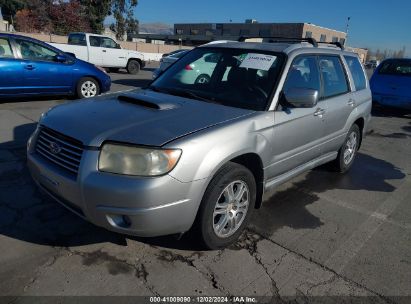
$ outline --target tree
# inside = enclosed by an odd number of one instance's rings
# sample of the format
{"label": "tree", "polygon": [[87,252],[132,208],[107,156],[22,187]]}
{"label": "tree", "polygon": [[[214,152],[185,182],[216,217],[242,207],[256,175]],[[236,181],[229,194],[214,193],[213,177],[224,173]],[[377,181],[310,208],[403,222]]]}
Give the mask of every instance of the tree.
{"label": "tree", "polygon": [[115,31],[117,39],[122,40],[125,34],[138,32],[138,20],[134,16],[134,8],[137,6],[138,2],[137,0],[112,0],[111,5],[112,12],[115,19],[115,23],[110,26]]}
{"label": "tree", "polygon": [[15,17],[17,25],[17,30],[24,32],[32,32],[34,25],[36,22],[30,10],[26,9],[22,9],[17,12]]}
{"label": "tree", "polygon": [[49,8],[52,0],[31,0],[25,4],[25,8],[21,10],[16,13],[16,26],[17,30],[27,32],[42,32],[49,33],[52,28],[52,23],[49,14]]}
{"label": "tree", "polygon": [[88,21],[90,25],[91,31],[95,33],[102,33],[104,29],[104,21],[107,16],[111,14],[111,0],[80,0],[80,4],[86,8],[86,12],[88,17]]}
{"label": "tree", "polygon": [[28,1],[22,0],[0,0],[0,5],[4,19],[11,23],[14,27],[14,21],[16,13],[20,10],[26,7],[26,2]]}
{"label": "tree", "polygon": [[50,9],[50,16],[53,21],[53,34],[66,35],[71,32],[90,32],[90,24],[87,17],[86,18],[85,9],[78,0],[72,0],[68,2],[63,0],[59,0],[52,3]]}
{"label": "tree", "polygon": [[126,31],[128,35],[131,34],[138,34],[139,30],[139,21],[136,19],[134,17],[133,11],[130,10],[127,15],[126,24]]}

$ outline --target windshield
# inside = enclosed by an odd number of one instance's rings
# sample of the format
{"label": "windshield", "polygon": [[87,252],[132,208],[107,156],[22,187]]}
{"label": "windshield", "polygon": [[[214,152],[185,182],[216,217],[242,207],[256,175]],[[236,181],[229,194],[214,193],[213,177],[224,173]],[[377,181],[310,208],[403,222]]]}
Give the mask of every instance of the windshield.
{"label": "windshield", "polygon": [[161,92],[188,97],[208,102],[218,103],[223,105],[254,110],[266,110],[269,98],[280,73],[283,58],[281,54],[240,49],[210,48],[203,48],[194,49],[164,72],[160,77],[155,80],[149,88]]}

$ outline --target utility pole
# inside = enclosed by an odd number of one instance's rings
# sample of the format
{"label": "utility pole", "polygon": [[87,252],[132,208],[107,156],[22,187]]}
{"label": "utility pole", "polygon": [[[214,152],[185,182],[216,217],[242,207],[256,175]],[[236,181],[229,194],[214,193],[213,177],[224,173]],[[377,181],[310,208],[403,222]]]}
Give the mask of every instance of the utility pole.
{"label": "utility pole", "polygon": [[348,45],[347,41],[348,43],[349,29],[349,25],[351,17],[349,17],[347,18],[346,29],[346,35],[345,44],[344,44],[345,46]]}

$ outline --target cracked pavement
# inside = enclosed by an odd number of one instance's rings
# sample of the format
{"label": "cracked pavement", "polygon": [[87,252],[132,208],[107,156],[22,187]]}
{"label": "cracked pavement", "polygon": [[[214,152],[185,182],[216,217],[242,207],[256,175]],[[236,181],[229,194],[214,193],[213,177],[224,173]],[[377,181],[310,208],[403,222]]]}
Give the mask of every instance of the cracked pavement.
{"label": "cracked pavement", "polygon": [[[0,295],[10,296],[113,295],[158,295],[163,296],[180,295],[264,296],[265,301],[289,301],[295,297],[306,303],[314,296],[370,296],[375,303],[399,303],[405,299],[400,296],[411,296],[411,161],[411,116],[395,112],[377,111],[372,123],[372,132],[364,141],[359,155],[351,171],[344,176],[329,172],[326,168],[319,168],[302,175],[266,194],[263,208],[254,212],[250,225],[236,244],[224,250],[214,251],[199,251],[195,239],[184,237],[180,240],[173,236],[145,239],[116,234],[94,226],[79,218],[39,192],[32,182],[25,164],[25,144],[40,114],[49,107],[66,100],[37,100],[32,101],[0,103]],[[132,79],[122,84],[118,89],[131,88]],[[139,77],[149,77],[149,70]],[[111,75],[120,78],[126,75]]]}

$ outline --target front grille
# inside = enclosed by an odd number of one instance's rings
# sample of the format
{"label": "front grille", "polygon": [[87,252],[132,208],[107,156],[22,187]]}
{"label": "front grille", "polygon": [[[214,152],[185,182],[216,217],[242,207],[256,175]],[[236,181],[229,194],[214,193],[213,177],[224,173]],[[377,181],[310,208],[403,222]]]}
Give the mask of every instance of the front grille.
{"label": "front grille", "polygon": [[69,137],[50,129],[42,127],[38,136],[36,144],[36,152],[40,155],[47,160],[60,167],[68,171],[73,174],[77,175],[83,151],[83,144],[79,141]]}

